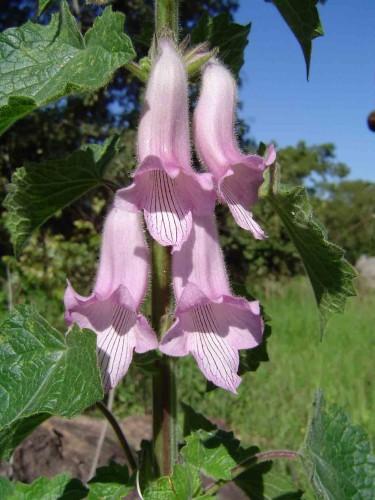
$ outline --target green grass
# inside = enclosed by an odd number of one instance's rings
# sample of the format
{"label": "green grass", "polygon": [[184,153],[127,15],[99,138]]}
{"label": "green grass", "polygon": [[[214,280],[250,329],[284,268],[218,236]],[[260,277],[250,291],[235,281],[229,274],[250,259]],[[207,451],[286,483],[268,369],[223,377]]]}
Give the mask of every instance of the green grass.
{"label": "green grass", "polygon": [[375,365],[375,296],[350,299],[344,315],[337,315],[329,322],[321,343],[318,322],[318,315],[311,289],[306,280],[295,280],[280,293],[261,300],[272,319],[272,333],[268,345],[270,361],[261,365],[257,372],[245,375],[237,397],[220,389],[204,395],[205,382],[191,359],[185,358],[181,364],[179,389],[183,400],[192,404],[209,416],[225,419],[238,435],[246,442],[260,445],[262,449],[269,448],[299,448],[305,433],[311,406],[316,388],[322,388],[328,403],[344,406],[354,423],[361,424],[369,434],[371,440],[375,442],[375,422],[372,416],[375,411]]}

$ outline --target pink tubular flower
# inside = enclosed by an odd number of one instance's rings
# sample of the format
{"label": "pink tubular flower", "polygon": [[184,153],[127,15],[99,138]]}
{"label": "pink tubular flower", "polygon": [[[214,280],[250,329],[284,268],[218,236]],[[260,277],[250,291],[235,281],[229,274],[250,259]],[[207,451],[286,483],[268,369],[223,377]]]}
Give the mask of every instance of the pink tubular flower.
{"label": "pink tubular flower", "polygon": [[147,288],[149,260],[141,222],[140,214],[129,212],[113,207],[108,214],[104,227],[100,260],[97,277],[93,292],[89,297],[83,297],[76,293],[69,282],[64,297],[66,312],[65,317],[68,324],[77,323],[80,328],[88,328],[97,333],[97,341],[98,355],[103,384],[106,391],[114,387],[127,371],[133,356],[133,350],[141,354],[157,347],[157,339],[144,316],[138,313]]}
{"label": "pink tubular flower", "polygon": [[211,177],[206,174],[197,175],[190,166],[190,150],[188,112],[188,96],[187,77],[184,63],[170,40],[162,39],[159,43],[159,55],[153,67],[148,84],[137,137],[139,166],[134,176],[134,182],[130,187],[120,190],[117,206],[132,211],[143,209],[147,227],[152,237],[162,245],[179,247],[188,238],[192,225],[192,212],[203,213],[213,210],[214,200]]}
{"label": "pink tubular flower", "polygon": [[237,95],[237,88],[235,80],[229,70],[217,60],[213,59],[204,66],[202,85],[199,100],[194,115],[194,141],[203,163],[213,175],[217,184],[219,198],[228,204],[230,210],[238,225],[243,228],[252,232],[255,238],[262,239],[266,237],[265,233],[255,221],[249,207],[258,201],[258,190],[263,181],[263,172],[267,166],[273,163],[276,157],[273,145],[269,146],[268,155],[265,159],[257,155],[249,155],[242,153],[239,149],[234,133],[235,110]]}
{"label": "pink tubular flower", "polygon": [[262,341],[263,325],[258,301],[249,302],[242,298],[234,297],[231,293],[216,230],[214,216],[194,217],[194,224],[188,240],[181,249],[173,254],[173,283],[177,304],[175,322],[162,339],[159,349],[164,353],[173,356],[182,356],[192,353],[205,377],[216,385],[236,393],[241,380],[237,373],[239,365],[238,349],[254,348]]}

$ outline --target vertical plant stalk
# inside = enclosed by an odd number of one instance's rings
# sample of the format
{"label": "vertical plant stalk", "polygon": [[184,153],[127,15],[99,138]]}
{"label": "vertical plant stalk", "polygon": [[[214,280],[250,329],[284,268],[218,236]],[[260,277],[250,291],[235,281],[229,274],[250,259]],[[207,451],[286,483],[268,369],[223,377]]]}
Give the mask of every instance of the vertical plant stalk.
{"label": "vertical plant stalk", "polygon": [[[170,474],[177,459],[177,411],[176,378],[176,362],[164,356],[155,363],[155,371],[153,375],[153,438],[154,470],[156,476]],[[171,252],[169,247],[164,247],[153,241],[152,246],[152,325],[160,340],[167,329],[169,324],[168,315],[171,304]],[[162,34],[172,36],[178,39],[178,0],[155,0],[155,32],[157,36]]]}
{"label": "vertical plant stalk", "polygon": [[159,35],[164,32],[168,31],[174,34],[177,39],[178,32],[178,0],[155,0],[155,31],[157,35]]}
{"label": "vertical plant stalk", "polygon": [[[153,377],[153,434],[154,468],[156,476],[170,475],[177,458],[177,408],[176,385],[176,362],[164,356],[156,362]],[[152,325],[158,336],[159,340],[168,328],[168,312],[171,300],[170,292],[171,262],[170,248],[161,246],[153,240],[152,253]]]}

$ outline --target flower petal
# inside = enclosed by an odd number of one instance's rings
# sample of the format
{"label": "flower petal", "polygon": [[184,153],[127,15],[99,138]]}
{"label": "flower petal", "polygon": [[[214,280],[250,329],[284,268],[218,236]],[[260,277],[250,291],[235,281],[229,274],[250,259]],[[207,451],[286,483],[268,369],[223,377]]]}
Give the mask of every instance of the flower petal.
{"label": "flower petal", "polygon": [[140,213],[129,212],[117,207],[118,195],[116,195],[114,205],[110,210],[104,224],[99,265],[94,291],[99,298],[107,298],[120,287],[124,287],[131,291],[131,297],[135,304],[135,308],[138,309],[144,297],[148,285],[149,259]]}
{"label": "flower petal", "polygon": [[268,165],[275,161],[276,156],[273,144],[269,147],[266,158],[256,155],[249,155],[242,152],[238,145],[234,131],[235,111],[237,96],[237,87],[235,79],[228,69],[213,57],[204,67],[200,96],[194,114],[194,141],[201,159],[206,168],[212,173],[218,186],[219,197],[229,205],[230,210],[236,221],[241,227],[252,232],[257,239],[264,239],[266,235],[259,225],[254,221],[249,207],[258,201],[258,190],[263,181],[262,173]]}
{"label": "flower petal", "polygon": [[264,324],[261,315],[258,301],[249,302],[245,299],[231,296],[224,296],[213,303],[211,307],[217,323],[221,325],[220,333],[224,335],[227,342],[233,349],[246,349],[253,348],[261,343],[264,329]]}
{"label": "flower petal", "polygon": [[120,379],[124,376],[128,369],[133,356],[133,351],[136,345],[136,333],[137,317],[135,313],[118,304],[112,304],[110,309],[102,307],[102,303],[91,307],[94,311],[87,311],[86,315],[94,314],[98,314],[101,309],[103,315],[105,308],[107,315],[107,327],[102,331],[97,331],[98,339],[97,338],[98,358],[99,364],[102,376],[103,385],[106,392],[116,386]]}
{"label": "flower petal", "polygon": [[[254,186],[248,186],[248,202],[244,203],[243,198],[245,197],[242,190],[237,189],[241,180],[240,176],[233,175],[223,178],[219,184],[219,188],[220,198],[226,202],[234,218],[239,226],[246,230],[250,230],[256,239],[263,239],[267,237],[266,234],[260,226],[253,218],[253,214],[247,207],[255,202],[251,203],[251,200],[257,199],[257,194],[258,186],[254,190]],[[244,178],[241,179],[245,182]]]}
{"label": "flower petal", "polygon": [[158,348],[158,342],[157,337],[144,316],[139,314],[138,317],[138,321],[135,326],[136,330],[136,344],[135,351],[138,353],[142,353]]}
{"label": "flower petal", "polygon": [[166,333],[163,337],[159,346],[159,350],[165,354],[171,356],[175,356],[179,357],[187,355],[189,352],[187,345],[187,333],[184,329],[179,317],[177,317],[175,322],[172,326]]}
{"label": "flower petal", "polygon": [[238,352],[229,346],[222,337],[210,332],[198,332],[189,339],[190,352],[194,355],[199,367],[208,380],[218,386],[237,394],[237,388],[241,382],[241,378],[237,374],[239,363],[239,357]]}
{"label": "flower petal", "polygon": [[183,169],[190,169],[190,148],[188,102],[188,85],[185,65],[174,44],[171,40],[162,39],[158,40],[158,54],[152,67],[145,95],[137,137],[137,147],[138,159],[141,164],[149,155],[158,156],[163,162],[176,164]]}
{"label": "flower petal", "polygon": [[199,367],[208,380],[218,386],[231,391],[237,393],[236,389],[242,380],[237,374],[239,363],[239,358],[238,351],[230,346],[224,337],[218,333],[220,327],[218,325],[210,304],[197,307],[185,313],[180,314],[171,329],[166,333],[161,342],[159,348],[164,353],[171,356],[184,356],[189,352],[193,354],[197,362]]}
{"label": "flower petal", "polygon": [[187,238],[190,232],[192,224],[192,218],[191,211],[180,201],[179,190],[175,180],[169,177],[166,172],[159,170],[153,170],[148,174],[149,178],[149,187],[145,201],[144,210],[145,220],[149,231],[153,238],[160,244],[164,246],[171,246],[181,245]]}
{"label": "flower petal", "polygon": [[133,356],[134,348],[138,352],[145,352],[157,347],[157,339],[144,317],[136,313],[134,301],[126,287],[119,287],[112,295],[105,299],[101,299],[95,291],[90,297],[82,297],[75,292],[69,283],[65,295],[66,318],[69,324],[77,323],[80,328],[88,328],[96,332],[97,338],[98,359],[105,391],[114,388],[127,371]]}
{"label": "flower petal", "polygon": [[201,370],[208,379],[218,386],[231,391],[235,393],[241,379],[237,374],[239,363],[238,349],[254,348],[261,343],[264,326],[260,313],[259,303],[257,301],[249,302],[245,299],[226,295],[210,300],[195,284],[187,283],[176,310],[176,321],[162,339],[159,348],[163,353],[173,356],[185,356],[189,351],[193,354]]}

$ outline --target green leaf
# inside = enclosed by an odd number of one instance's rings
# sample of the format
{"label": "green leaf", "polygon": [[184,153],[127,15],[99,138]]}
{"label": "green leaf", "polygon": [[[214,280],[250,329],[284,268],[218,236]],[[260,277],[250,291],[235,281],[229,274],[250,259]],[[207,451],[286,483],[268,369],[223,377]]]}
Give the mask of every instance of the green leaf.
{"label": "green leaf", "polygon": [[40,16],[49,6],[53,1],[54,0],[39,0],[38,3],[38,16]]}
{"label": "green leaf", "polygon": [[6,427],[0,431],[0,458],[3,458],[7,460],[11,457],[14,449],[25,439],[42,423],[50,417],[50,414],[46,413],[42,413],[18,420],[15,424],[10,427]]}
{"label": "green leaf", "polygon": [[216,430],[208,431],[200,430],[198,431],[193,431],[191,435],[185,438],[186,444],[181,450],[181,453],[187,463],[191,464],[207,476],[217,480],[224,480],[229,481],[232,477],[232,469],[241,461],[257,452],[258,448],[252,447],[245,449],[240,446],[240,442],[235,438],[233,433],[220,430]]}
{"label": "green leaf", "polygon": [[0,73],[0,134],[21,118],[34,109],[50,103],[70,94],[86,91],[94,91],[108,84],[116,70],[136,56],[130,40],[123,32],[124,14],[112,11],[111,7],[107,7],[101,16],[96,19],[93,26],[83,38],[65,0],[62,3],[61,14],[54,14],[49,25],[45,26],[29,21],[21,27],[9,29],[0,34],[0,51],[2,55],[2,61]]}
{"label": "green leaf", "polygon": [[99,500],[103,499],[110,500],[121,500],[134,489],[134,480],[129,477],[128,467],[125,465],[120,465],[112,461],[111,461],[109,465],[97,469],[95,477],[90,480],[89,483],[90,492],[87,498],[90,500]]}
{"label": "green leaf", "polygon": [[282,475],[271,470],[273,465],[273,462],[265,462],[256,465],[237,476],[234,481],[236,485],[242,489],[252,500],[270,500],[274,499],[285,500],[293,500],[302,498],[303,491],[297,489],[293,482],[289,478]]}
{"label": "green leaf", "polygon": [[[96,335],[88,330],[81,331],[75,325],[65,336],[53,328],[31,307],[19,306],[12,311],[9,318],[1,325],[0,348],[0,432],[14,433],[17,427],[24,433],[24,419],[41,414],[57,415],[70,418],[80,413],[88,406],[103,398],[99,369],[97,365],[96,346]],[[28,433],[32,424],[36,425],[41,422],[36,418],[27,422]],[[0,451],[9,453],[9,444],[6,443],[5,449]]]}
{"label": "green leaf", "polygon": [[41,499],[78,500],[86,498],[88,490],[85,487],[78,479],[73,478],[67,473],[63,473],[51,478],[41,477],[29,485],[20,482],[14,483],[5,478],[0,478],[0,498],[3,500],[18,500]]}
{"label": "green leaf", "polygon": [[297,39],[302,49],[305,60],[307,73],[307,77],[308,79],[310,66],[312,47],[312,40],[316,38],[324,35],[323,29],[320,20],[318,10],[316,6],[319,0],[272,0],[272,2],[277,8],[284,19]]}
{"label": "green leaf", "polygon": [[77,151],[66,159],[49,161],[42,163],[26,163],[13,174],[12,183],[8,186],[9,192],[4,202],[4,206],[8,209],[9,213],[6,222],[16,254],[19,254],[23,246],[32,232],[38,228],[55,213],[71,203],[93,188],[106,182],[103,178],[104,171],[116,153],[117,137],[114,137],[103,146],[95,145],[89,145]]}
{"label": "green leaf", "polygon": [[162,477],[157,480],[156,483],[146,488],[143,494],[144,500],[189,500],[196,497],[202,492],[200,476],[198,471],[186,464],[177,464],[174,468],[171,477]]}
{"label": "green leaf", "polygon": [[204,14],[200,19],[198,25],[191,31],[191,40],[193,44],[197,44],[207,41],[210,43],[211,48],[218,48],[220,58],[231,70],[237,76],[244,62],[244,50],[248,43],[248,37],[251,27],[251,23],[244,25],[232,22],[228,14],[221,14],[212,18],[208,14]]}
{"label": "green leaf", "polygon": [[337,500],[348,499],[368,499],[373,498],[375,487],[375,460],[370,443],[365,432],[361,427],[352,425],[343,409],[333,406],[326,408],[322,393],[318,390],[314,404],[313,412],[305,440],[300,451],[305,468],[311,480],[317,498]]}
{"label": "green leaf", "polygon": [[313,288],[319,311],[320,316],[321,334],[330,317],[335,313],[343,312],[347,298],[355,295],[353,280],[356,276],[355,270],[344,258],[345,251],[327,240],[323,227],[313,216],[312,210],[305,187],[288,187],[279,183],[279,166],[270,166],[270,179],[266,198],[284,223],[286,229],[301,257]]}
{"label": "green leaf", "polygon": [[16,121],[27,115],[38,107],[34,99],[28,97],[16,96],[10,96],[6,105],[0,105],[0,135],[4,132]]}
{"label": "green leaf", "polygon": [[190,406],[182,402],[181,401],[181,406],[184,414],[183,435],[186,436],[190,435],[194,431],[202,430],[207,431],[212,431],[218,428],[202,414],[197,412]]}

